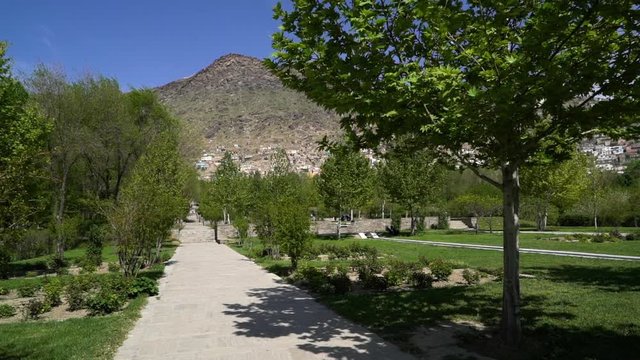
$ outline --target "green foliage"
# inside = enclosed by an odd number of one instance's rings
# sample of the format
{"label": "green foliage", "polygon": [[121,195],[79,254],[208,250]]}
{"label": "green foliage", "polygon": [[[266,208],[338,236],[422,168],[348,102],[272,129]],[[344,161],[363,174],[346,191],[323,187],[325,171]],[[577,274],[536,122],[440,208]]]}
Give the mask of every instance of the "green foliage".
{"label": "green foliage", "polygon": [[25,273],[25,277],[37,277],[39,275],[37,271],[28,271]]}
{"label": "green foliage", "polygon": [[95,266],[100,266],[102,263],[102,255],[103,243],[105,235],[105,229],[98,226],[94,226],[90,228],[88,239],[85,258],[86,256],[87,261],[91,263]]}
{"label": "green foliage", "polygon": [[441,230],[445,230],[449,229],[449,217],[447,213],[445,212],[443,212],[438,214],[438,220],[436,228]]}
{"label": "green foliage", "polygon": [[[334,214],[339,217],[343,215],[343,212],[362,207],[371,195],[373,190],[374,173],[369,164],[369,161],[361,153],[352,151],[345,146],[333,149],[330,155],[325,161],[321,167],[321,173],[316,179],[318,190],[326,207],[334,211]],[[340,236],[340,227],[338,223],[337,230],[339,238]]]}
{"label": "green foliage", "polygon": [[322,293],[332,293],[334,290],[333,286],[330,284],[327,275],[321,270],[315,267],[311,266],[301,266],[294,274],[292,278],[295,281],[301,281],[302,285],[306,286],[311,290],[315,292]]}
{"label": "green foliage", "polygon": [[17,294],[18,292],[19,297],[34,297],[36,294],[39,289],[40,291],[40,285],[38,284],[25,284],[17,289]]}
{"label": "green foliage", "polygon": [[387,270],[384,274],[384,276],[390,286],[398,286],[403,284],[409,282],[412,273],[417,270],[415,263],[406,262],[399,260],[394,260],[387,263]]}
{"label": "green foliage", "polygon": [[[42,180],[48,162],[47,139],[51,129],[50,123],[38,113],[37,109],[29,101],[29,95],[21,83],[11,75],[11,60],[6,56],[7,46],[6,42],[0,40],[0,200],[0,249],[10,239],[21,236],[23,231],[38,220],[45,210],[47,197]],[[2,259],[0,254],[0,279],[3,275]]]}
{"label": "green foliage", "polygon": [[62,281],[58,278],[52,278],[43,286],[44,298],[44,302],[50,307],[54,307],[59,305],[62,303],[61,298],[62,293],[63,289],[63,285]]}
{"label": "green foliage", "polygon": [[351,291],[352,285],[351,279],[349,277],[346,269],[337,269],[337,271],[328,275],[328,281],[333,287],[335,294],[345,294]]}
{"label": "green foliage", "polygon": [[4,318],[13,317],[16,313],[16,308],[8,304],[0,304],[0,318]]}
{"label": "green foliage", "polygon": [[433,275],[426,273],[420,269],[421,270],[415,270],[411,272],[410,277],[411,284],[416,288],[421,289],[431,288],[434,280]]}
{"label": "green foliage", "polygon": [[67,301],[69,310],[73,311],[85,308],[89,291],[98,287],[98,282],[94,276],[86,275],[82,275],[71,278],[68,282],[65,288],[65,297]]}
{"label": "green foliage", "polygon": [[10,275],[10,268],[11,256],[7,250],[2,246],[0,244],[0,279],[5,279],[9,277]]}
{"label": "green foliage", "polygon": [[8,288],[0,286],[0,296],[7,295],[9,294],[10,290]]}
{"label": "green foliage", "polygon": [[23,305],[23,315],[25,319],[36,319],[42,314],[50,311],[51,307],[45,302],[38,299],[30,299],[27,303]]}
{"label": "green foliage", "polygon": [[417,227],[416,221],[419,210],[436,201],[436,196],[440,194],[444,178],[444,167],[437,163],[433,154],[425,150],[413,150],[410,145],[400,142],[386,155],[385,161],[382,165],[379,172],[382,185],[392,200],[409,210],[412,220],[411,235],[415,234]]}
{"label": "green foliage", "polygon": [[449,262],[445,260],[441,259],[435,259],[429,263],[429,268],[431,271],[431,273],[436,281],[446,281],[452,273],[453,269],[453,265]]}
{"label": "green foliage", "polygon": [[164,133],[157,136],[156,140],[150,144],[146,152],[135,165],[131,177],[122,190],[120,200],[108,215],[112,231],[111,236],[115,239],[118,246],[118,256],[125,275],[131,277],[136,275],[142,266],[150,266],[159,260],[161,246],[176,221],[181,218],[188,207],[188,201],[183,192],[186,181],[186,165],[181,158],[178,149],[178,145],[171,133]]}
{"label": "green foliage", "polygon": [[108,289],[102,289],[87,299],[86,306],[91,315],[106,315],[120,310],[127,300],[123,295],[113,291],[107,288]]}
{"label": "green foliage", "polygon": [[48,270],[60,275],[60,274],[64,274],[66,273],[66,269],[69,263],[62,258],[56,256],[52,256],[47,259],[47,268]]}
{"label": "green foliage", "polygon": [[295,201],[285,201],[280,202],[279,207],[275,209],[274,214],[275,236],[282,249],[291,259],[293,270],[297,267],[298,261],[306,249],[310,244],[310,218],[308,212],[308,207]]}
{"label": "green foliage", "polygon": [[480,280],[480,273],[477,271],[470,269],[464,269],[462,275],[464,280],[465,280],[468,285],[475,285],[479,284]]}
{"label": "green foliage", "polygon": [[109,262],[111,263],[108,263],[108,272],[113,273],[119,273],[121,270],[121,268],[119,264],[113,262]]}
{"label": "green foliage", "polygon": [[152,296],[157,295],[159,291],[158,286],[156,281],[147,277],[136,277],[132,282],[129,287],[127,295],[131,298],[135,298],[141,295]]}

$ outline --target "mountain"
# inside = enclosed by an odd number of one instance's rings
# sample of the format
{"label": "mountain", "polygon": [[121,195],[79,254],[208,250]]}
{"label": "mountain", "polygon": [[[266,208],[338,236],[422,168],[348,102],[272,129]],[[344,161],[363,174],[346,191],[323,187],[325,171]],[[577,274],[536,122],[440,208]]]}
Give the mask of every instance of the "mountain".
{"label": "mountain", "polygon": [[175,81],[155,89],[161,101],[166,104],[173,113],[187,122],[191,128],[199,129],[203,137],[207,138],[205,151],[214,154],[227,150],[233,151],[239,159],[246,163],[245,170],[253,167],[263,171],[268,162],[270,151],[278,147],[287,150],[294,157],[293,161],[298,168],[319,166],[322,156],[317,151],[317,142],[324,136],[335,138],[340,135],[339,118],[310,101],[304,94],[285,88],[277,77],[270,73],[259,59],[231,53],[218,59],[208,66],[190,77]]}

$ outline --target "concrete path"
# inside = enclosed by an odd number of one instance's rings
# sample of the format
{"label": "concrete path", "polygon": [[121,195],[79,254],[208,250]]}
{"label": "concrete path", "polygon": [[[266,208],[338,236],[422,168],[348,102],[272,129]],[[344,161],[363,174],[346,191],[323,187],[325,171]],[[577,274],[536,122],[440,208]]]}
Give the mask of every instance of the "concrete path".
{"label": "concrete path", "polygon": [[412,358],[365,329],[347,321],[317,302],[307,294],[293,286],[281,283],[277,277],[263,270],[251,261],[225,246],[214,244],[211,230],[197,223],[187,223],[180,235],[182,243],[166,270],[166,276],[160,280],[160,296],[151,299],[142,312],[142,316],[117,353],[115,359],[340,359],[408,359]]}
{"label": "concrete path", "polygon": [[[640,256],[622,255],[567,251],[552,250],[538,249],[520,248],[519,253],[538,254],[571,257],[588,258],[592,259],[609,260],[640,261]],[[498,251],[503,251],[503,246],[460,243],[447,242],[423,240],[418,240],[397,238],[381,237],[379,239],[396,242],[405,243],[410,243],[433,246],[444,247],[461,248],[481,250]]]}

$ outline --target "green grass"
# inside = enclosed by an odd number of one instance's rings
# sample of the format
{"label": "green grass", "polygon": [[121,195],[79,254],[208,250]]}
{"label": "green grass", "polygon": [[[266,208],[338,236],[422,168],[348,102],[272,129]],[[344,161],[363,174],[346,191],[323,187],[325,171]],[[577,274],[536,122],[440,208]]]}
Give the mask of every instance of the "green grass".
{"label": "green grass", "polygon": [[133,326],[140,315],[140,311],[146,302],[146,298],[141,297],[131,301],[127,307],[119,313],[106,316],[64,320],[66,321],[26,322],[0,325],[0,359],[6,359],[99,359],[111,359],[119,346],[124,340],[128,332]]}
{"label": "green grass", "polygon": [[[640,231],[640,228],[636,227],[625,227],[599,226],[597,229],[592,226],[586,226],[582,227],[578,226],[556,226],[548,225],[546,231],[576,232],[603,232],[607,233],[614,230],[618,230],[623,233]],[[521,230],[532,231],[538,230],[534,221],[521,220]],[[503,230],[503,217],[492,217],[491,228],[494,230]],[[480,217],[480,230],[484,231],[488,231],[490,222],[488,217]]]}
{"label": "green grass", "polygon": [[[117,313],[105,316],[90,317],[60,321],[32,321],[0,325],[0,359],[111,359],[140,315],[140,311],[146,302],[146,298],[138,298],[131,301],[126,308]],[[42,276],[38,278],[19,278],[0,281],[0,287],[13,289],[26,284],[41,283],[45,280]],[[141,272],[140,276],[158,279],[164,274],[164,264],[157,264]],[[68,259],[84,256],[84,249],[75,249],[64,252]],[[114,247],[107,247],[102,254],[108,260],[116,261]],[[165,242],[162,252],[168,256],[173,254],[177,246]],[[25,260],[26,263],[40,261],[40,258]]]}
{"label": "green grass", "polygon": [[[541,234],[520,234],[520,247],[525,248],[555,250],[585,252],[640,256],[640,241],[622,241],[598,243],[574,242],[558,241],[559,235]],[[491,234],[483,233],[477,234],[471,233],[448,233],[440,231],[428,231],[426,233],[412,237],[406,237],[411,239],[461,243],[488,245],[502,245],[502,233]]]}
{"label": "green grass", "polygon": [[[521,272],[535,275],[535,279],[521,279],[522,307],[522,319],[526,339],[521,350],[514,352],[499,352],[494,340],[466,338],[466,345],[495,357],[506,359],[586,359],[620,359],[635,358],[640,351],[640,262],[608,261],[521,253]],[[321,297],[320,300],[342,315],[375,331],[385,338],[411,350],[406,341],[418,326],[459,319],[479,321],[496,329],[499,323],[502,285],[499,281],[472,287],[454,287],[402,292],[386,292],[371,294]],[[356,241],[377,247],[382,253],[404,260],[417,260],[420,255],[430,259],[441,258],[454,261],[460,266],[491,269],[500,269],[502,265],[502,252],[449,248],[397,243],[380,240],[325,240],[315,239],[315,243],[347,244]],[[261,266],[284,273],[288,268],[289,262],[264,259],[256,259]],[[637,248],[640,243],[628,242]],[[248,253],[245,249],[239,248],[239,252]],[[527,241],[541,241],[534,238]],[[584,245],[604,245],[600,244],[579,244]]]}

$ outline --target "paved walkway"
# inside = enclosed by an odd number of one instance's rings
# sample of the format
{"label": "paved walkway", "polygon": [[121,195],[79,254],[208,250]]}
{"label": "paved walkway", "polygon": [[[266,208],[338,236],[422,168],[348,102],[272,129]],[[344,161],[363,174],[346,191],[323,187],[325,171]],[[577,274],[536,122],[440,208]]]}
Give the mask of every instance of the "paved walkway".
{"label": "paved walkway", "polygon": [[277,277],[263,270],[251,261],[225,246],[214,244],[211,230],[197,223],[187,223],[180,236],[182,243],[166,270],[166,276],[160,280],[160,296],[151,299],[142,312],[142,316],[116,355],[116,359],[377,359],[410,359],[411,357],[361,327],[347,321],[317,302],[306,293],[292,286],[280,282]]}

